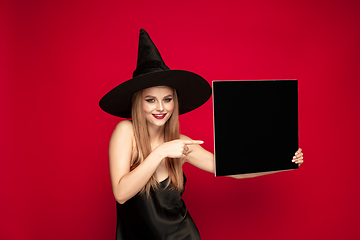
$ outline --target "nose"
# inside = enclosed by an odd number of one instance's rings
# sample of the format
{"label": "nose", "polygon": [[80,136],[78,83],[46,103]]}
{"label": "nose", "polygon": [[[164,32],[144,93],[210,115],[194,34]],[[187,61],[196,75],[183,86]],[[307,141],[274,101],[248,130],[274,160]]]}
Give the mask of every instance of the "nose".
{"label": "nose", "polygon": [[158,101],[156,108],[157,111],[162,112],[164,109],[163,102],[162,101]]}

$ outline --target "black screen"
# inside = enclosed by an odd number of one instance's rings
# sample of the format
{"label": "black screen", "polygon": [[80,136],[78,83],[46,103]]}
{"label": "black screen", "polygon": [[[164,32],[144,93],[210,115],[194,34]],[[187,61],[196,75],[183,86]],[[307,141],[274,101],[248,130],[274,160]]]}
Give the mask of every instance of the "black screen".
{"label": "black screen", "polygon": [[298,148],[298,95],[297,80],[267,80],[265,81],[213,81],[214,123],[216,176],[220,176],[293,169],[298,168],[297,164],[293,163],[291,160]]}

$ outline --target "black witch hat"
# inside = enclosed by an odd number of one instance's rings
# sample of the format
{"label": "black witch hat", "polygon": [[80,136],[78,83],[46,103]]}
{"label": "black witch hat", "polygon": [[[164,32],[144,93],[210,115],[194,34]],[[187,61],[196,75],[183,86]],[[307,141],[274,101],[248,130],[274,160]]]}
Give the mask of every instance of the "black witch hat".
{"label": "black witch hat", "polygon": [[140,90],[156,86],[167,86],[176,90],[179,101],[179,114],[183,114],[187,112],[191,111],[205,103],[211,97],[211,88],[208,82],[200,76],[192,72],[181,70],[171,70],[164,62],[158,50],[145,30],[141,28],[139,38],[138,57],[136,70],[133,73],[133,78],[122,83],[114,88],[101,98],[99,105],[104,111],[115,116],[127,118],[131,118],[131,112],[132,98],[133,94]]}

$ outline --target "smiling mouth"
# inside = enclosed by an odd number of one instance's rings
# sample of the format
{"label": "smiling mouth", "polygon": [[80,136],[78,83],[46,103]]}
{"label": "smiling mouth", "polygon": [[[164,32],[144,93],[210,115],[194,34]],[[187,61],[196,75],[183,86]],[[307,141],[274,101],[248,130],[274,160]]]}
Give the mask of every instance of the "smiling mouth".
{"label": "smiling mouth", "polygon": [[163,119],[166,115],[167,114],[151,114],[157,119]]}

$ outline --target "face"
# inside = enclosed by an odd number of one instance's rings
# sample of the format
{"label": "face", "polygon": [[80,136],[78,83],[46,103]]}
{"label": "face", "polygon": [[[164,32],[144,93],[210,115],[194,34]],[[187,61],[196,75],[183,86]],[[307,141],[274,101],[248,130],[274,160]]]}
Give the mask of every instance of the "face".
{"label": "face", "polygon": [[142,97],[142,104],[146,119],[149,124],[156,126],[164,126],[167,121],[172,115],[174,109],[173,90],[172,88],[165,86],[158,86],[149,88],[143,90]]}

